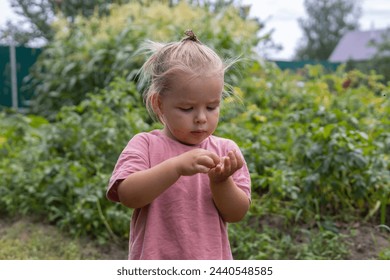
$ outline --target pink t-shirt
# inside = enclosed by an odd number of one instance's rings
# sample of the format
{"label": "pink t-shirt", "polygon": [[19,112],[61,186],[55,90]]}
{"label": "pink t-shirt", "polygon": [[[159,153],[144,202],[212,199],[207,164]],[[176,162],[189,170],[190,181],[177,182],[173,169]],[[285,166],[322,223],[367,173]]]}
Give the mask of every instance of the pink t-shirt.
{"label": "pink t-shirt", "polygon": [[[156,260],[175,259],[179,260],[198,259],[232,259],[231,251],[227,233],[227,225],[220,216],[213,202],[207,174],[198,174],[191,176],[182,176],[178,180],[151,203],[143,208],[134,209],[130,226],[129,259],[152,259]],[[213,152],[220,156],[226,156],[229,150],[235,150],[240,153],[239,148],[233,141],[214,136],[210,136],[198,145],[190,146],[182,144],[168,137],[158,129],[148,133],[141,133],[134,136],[129,142],[119,157],[108,186],[107,196],[111,201],[119,202],[117,191],[118,184],[132,173],[150,168],[166,160],[196,148],[202,148]],[[250,200],[250,178],[246,163],[242,168],[233,174],[233,178],[238,187],[242,189]]]}

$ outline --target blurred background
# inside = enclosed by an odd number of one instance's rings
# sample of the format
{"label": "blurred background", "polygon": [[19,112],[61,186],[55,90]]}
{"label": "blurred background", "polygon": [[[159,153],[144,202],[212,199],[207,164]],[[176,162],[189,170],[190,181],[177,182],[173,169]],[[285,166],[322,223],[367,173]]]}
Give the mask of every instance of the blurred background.
{"label": "blurred background", "polygon": [[[252,206],[243,222],[228,225],[234,258],[239,259],[390,259],[390,99],[390,34],[389,27],[390,1],[315,0],[295,1],[208,1],[98,0],[94,1],[34,0],[0,0],[0,259],[126,259],[131,210],[106,200],[105,190],[118,155],[131,137],[137,133],[162,127],[149,117],[144,106],[137,74],[146,58],[136,52],[142,42],[147,39],[165,42],[180,40],[186,28],[193,29],[201,41],[213,48],[224,58],[244,58],[225,75],[226,82],[234,89],[235,96],[224,99],[217,135],[233,139],[240,147],[247,161],[252,181]],[[59,249],[57,244],[68,244]]]}

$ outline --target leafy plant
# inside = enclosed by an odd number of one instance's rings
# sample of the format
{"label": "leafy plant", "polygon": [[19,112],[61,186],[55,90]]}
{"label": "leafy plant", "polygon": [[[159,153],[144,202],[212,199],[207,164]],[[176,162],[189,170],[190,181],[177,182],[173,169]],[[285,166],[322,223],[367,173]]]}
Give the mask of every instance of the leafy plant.
{"label": "leafy plant", "polygon": [[246,106],[241,107],[234,104],[226,104],[224,109],[229,115],[217,130],[219,134],[235,139],[243,149],[252,175],[253,189],[258,195],[277,200],[267,205],[281,210],[278,206],[290,201],[297,211],[302,210],[300,218],[314,215],[320,219],[329,215],[345,216],[366,215],[374,213],[378,216],[378,202],[381,206],[380,223],[385,223],[386,210],[389,206],[389,151],[388,140],[389,120],[389,99],[387,95],[389,89],[376,81],[376,77],[368,77],[355,82],[352,88],[341,87],[346,76],[363,75],[359,72],[345,73],[342,67],[336,74],[326,74],[320,67],[314,66],[307,67],[302,75],[295,76],[269,66],[263,67],[252,68],[254,78],[243,82],[239,88]]}
{"label": "leafy plant", "polygon": [[[32,70],[30,78],[32,88],[35,93],[33,101],[32,112],[43,116],[52,121],[61,106],[76,105],[86,98],[86,93],[105,88],[117,77],[122,77],[130,81],[137,80],[136,75],[144,60],[136,51],[145,39],[165,42],[173,40],[180,40],[184,35],[185,29],[190,28],[194,30],[200,39],[219,52],[222,57],[234,58],[244,54],[249,58],[254,54],[253,47],[261,40],[267,40],[257,36],[258,31],[262,28],[256,20],[246,18],[238,7],[232,5],[213,10],[206,6],[189,5],[188,1],[182,1],[170,7],[168,2],[154,1],[150,5],[133,1],[133,3],[118,6],[112,5],[109,16],[94,16],[88,18],[78,17],[73,24],[64,19],[60,19],[54,22],[56,36],[46,47]],[[227,80],[239,80],[238,73],[233,71]],[[170,20],[175,17],[175,21]]]}
{"label": "leafy plant", "polygon": [[[346,257],[345,237],[338,232],[335,221],[352,222],[356,220],[364,220],[387,226],[390,201],[390,124],[389,87],[379,83],[376,75],[367,76],[357,71],[347,72],[341,66],[336,73],[328,74],[319,66],[309,66],[299,73],[283,72],[272,64],[255,61],[249,65],[235,89],[237,97],[227,97],[223,103],[220,124],[215,134],[235,140],[245,156],[252,178],[252,201],[250,210],[245,220],[229,227],[234,256],[241,259],[291,258],[304,259],[340,259]],[[75,235],[90,235],[102,242],[112,239],[127,238],[130,210],[108,201],[105,197],[106,186],[119,153],[134,134],[160,127],[148,117],[139,92],[135,85],[123,78],[116,78],[103,89],[91,91],[80,104],[65,106],[50,120],[34,115],[25,115],[9,112],[0,112],[0,211],[8,215],[35,213]],[[387,254],[384,249],[380,258],[386,258]],[[348,86],[344,86],[346,79],[352,79]]]}
{"label": "leafy plant", "polygon": [[[8,130],[3,136],[6,140],[1,147],[2,159],[0,163],[0,173],[2,180],[0,187],[0,209],[10,214],[20,214],[34,213],[45,216],[48,220],[76,235],[92,234],[103,240],[118,235],[125,235],[128,230],[126,223],[128,212],[124,210],[119,211],[119,205],[108,202],[105,196],[105,188],[117,157],[129,139],[138,132],[149,129],[147,113],[141,104],[140,97],[133,84],[118,79],[110,84],[110,87],[100,94],[92,95],[78,106],[64,107],[57,117],[57,122],[51,124],[41,118],[16,115],[3,116]],[[29,126],[30,122],[38,127]]]}

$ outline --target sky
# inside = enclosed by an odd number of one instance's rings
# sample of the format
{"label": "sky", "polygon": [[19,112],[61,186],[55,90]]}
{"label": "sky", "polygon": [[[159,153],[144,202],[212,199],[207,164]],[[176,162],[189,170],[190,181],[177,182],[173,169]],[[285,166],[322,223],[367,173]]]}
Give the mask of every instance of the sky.
{"label": "sky", "polygon": [[[282,45],[283,50],[276,53],[270,53],[269,57],[274,59],[287,60],[291,59],[295,53],[299,41],[303,36],[298,22],[298,18],[308,18],[304,6],[304,0],[243,0],[243,4],[251,4],[251,15],[259,18],[264,21],[266,30],[275,29],[272,38],[275,43]],[[360,26],[360,30],[370,30],[371,28],[382,29],[390,27],[390,0],[361,0],[362,14],[359,22]]]}
{"label": "sky", "polygon": [[[274,42],[282,46],[282,50],[278,52],[268,52],[269,58],[277,60],[288,60],[292,58],[295,52],[299,40],[302,39],[302,33],[298,23],[298,18],[307,18],[304,7],[304,0],[241,0],[243,4],[251,4],[251,16],[260,18],[261,21],[265,21],[265,31],[274,29],[272,37]],[[370,30],[371,28],[380,29],[390,27],[390,0],[361,0],[362,14],[360,21],[360,30]],[[15,15],[9,5],[9,0],[0,0],[0,26],[3,26],[7,20],[15,21]]]}

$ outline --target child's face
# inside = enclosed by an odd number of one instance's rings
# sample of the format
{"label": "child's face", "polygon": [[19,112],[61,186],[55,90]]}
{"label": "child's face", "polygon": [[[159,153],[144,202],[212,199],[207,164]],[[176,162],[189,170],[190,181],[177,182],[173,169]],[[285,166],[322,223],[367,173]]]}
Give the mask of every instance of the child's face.
{"label": "child's face", "polygon": [[180,74],[175,80],[170,90],[163,95],[159,97],[159,107],[164,123],[164,133],[171,138],[187,145],[195,145],[200,143],[213,133],[218,125],[220,106],[224,81],[222,75],[217,75],[210,77],[201,77],[190,79],[186,74]]}

